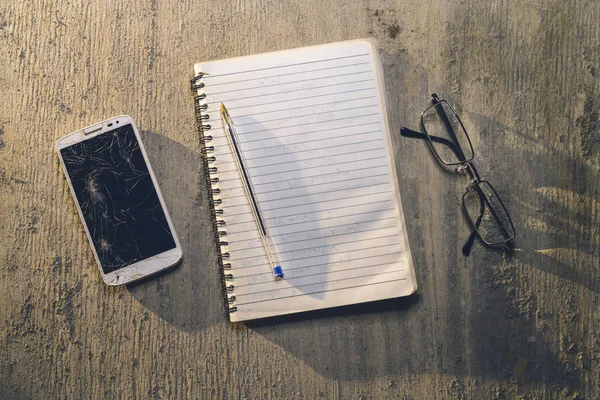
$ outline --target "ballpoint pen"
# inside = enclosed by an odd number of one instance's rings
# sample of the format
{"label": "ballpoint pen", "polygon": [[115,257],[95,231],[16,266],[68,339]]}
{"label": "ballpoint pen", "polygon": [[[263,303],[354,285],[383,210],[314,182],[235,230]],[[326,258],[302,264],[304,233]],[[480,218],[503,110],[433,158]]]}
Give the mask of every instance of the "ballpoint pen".
{"label": "ballpoint pen", "polygon": [[232,151],[237,168],[241,176],[244,189],[249,200],[250,207],[256,223],[259,229],[262,242],[266,252],[268,260],[275,278],[283,278],[283,271],[278,259],[276,250],[271,237],[268,226],[263,221],[261,207],[255,196],[252,183],[248,174],[248,169],[245,157],[239,143],[236,129],[232,119],[223,103],[221,103],[220,109],[225,132]]}

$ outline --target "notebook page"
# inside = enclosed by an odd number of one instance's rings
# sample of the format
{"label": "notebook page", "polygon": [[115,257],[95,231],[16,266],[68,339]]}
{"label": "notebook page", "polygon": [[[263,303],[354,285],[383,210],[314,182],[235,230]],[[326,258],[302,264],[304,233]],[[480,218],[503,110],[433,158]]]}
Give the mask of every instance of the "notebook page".
{"label": "notebook page", "polygon": [[[209,74],[203,77],[207,120],[211,127],[214,163],[219,181],[212,186],[220,190],[222,216],[228,244],[221,252],[229,252],[232,278],[226,284],[234,286],[236,312],[230,315],[232,322],[402,296],[414,293],[416,286],[399,197],[389,134],[379,59],[371,41],[359,40],[197,64],[194,69]],[[256,193],[271,231],[284,273],[284,280],[274,280],[222,125],[219,106],[223,101],[234,121]]]}

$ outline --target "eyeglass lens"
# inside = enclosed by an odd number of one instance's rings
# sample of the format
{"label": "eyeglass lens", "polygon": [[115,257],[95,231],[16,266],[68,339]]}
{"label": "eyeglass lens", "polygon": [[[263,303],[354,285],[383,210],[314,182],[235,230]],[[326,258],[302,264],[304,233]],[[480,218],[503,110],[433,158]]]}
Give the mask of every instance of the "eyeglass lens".
{"label": "eyeglass lens", "polygon": [[490,245],[496,245],[501,244],[515,236],[514,228],[506,210],[492,186],[486,180],[476,184],[463,195],[463,205],[472,226],[476,229],[483,241]]}
{"label": "eyeglass lens", "polygon": [[446,101],[441,101],[425,111],[422,116],[422,123],[433,150],[444,164],[451,165],[469,161],[473,158],[473,150],[468,138],[466,131],[462,125],[458,116],[449,105]]}

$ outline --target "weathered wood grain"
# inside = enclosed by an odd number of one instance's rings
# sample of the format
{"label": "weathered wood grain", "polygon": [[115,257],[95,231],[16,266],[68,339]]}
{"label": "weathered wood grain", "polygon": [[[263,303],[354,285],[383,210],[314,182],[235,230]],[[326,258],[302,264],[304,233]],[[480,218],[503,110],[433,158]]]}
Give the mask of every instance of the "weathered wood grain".
{"label": "weathered wood grain", "polygon": [[[374,398],[599,398],[600,394],[600,319],[598,311],[600,286],[600,3],[592,0],[541,1],[465,0],[460,2],[371,0],[239,1],[169,1],[92,2],[55,0],[0,3],[0,398]],[[214,247],[209,234],[209,213],[200,170],[189,83],[193,62],[369,36],[379,39],[394,131],[405,125],[414,128],[431,92],[437,92],[457,106],[472,137],[480,173],[501,192],[514,218],[518,234],[517,251],[511,258],[477,246],[468,260],[459,251],[469,229],[461,215],[460,200],[466,181],[439,168],[424,143],[398,137],[393,138],[420,288],[413,298],[244,325],[229,325],[221,309]],[[139,125],[183,245],[185,260],[175,271],[128,288],[107,288],[101,281],[52,146],[65,133],[117,114],[130,114]]]}

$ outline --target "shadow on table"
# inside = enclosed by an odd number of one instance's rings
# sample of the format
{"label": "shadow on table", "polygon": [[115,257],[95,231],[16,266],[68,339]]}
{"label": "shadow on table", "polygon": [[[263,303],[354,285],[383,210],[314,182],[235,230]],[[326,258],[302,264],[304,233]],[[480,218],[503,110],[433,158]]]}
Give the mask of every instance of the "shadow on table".
{"label": "shadow on table", "polygon": [[597,185],[594,181],[598,174],[592,167],[584,162],[585,158],[575,158],[567,151],[561,151],[538,138],[534,138],[506,125],[480,114],[468,113],[468,117],[475,122],[491,149],[499,149],[500,154],[510,154],[511,150],[497,139],[498,133],[509,134],[521,142],[524,149],[518,153],[520,158],[515,160],[506,160],[505,165],[522,165],[530,172],[504,175],[497,174],[503,187],[502,197],[509,201],[518,236],[515,257],[520,262],[528,266],[570,281],[595,293],[600,293],[600,265],[593,266],[594,250],[600,248],[600,234],[592,217],[600,207],[600,203],[594,190]]}
{"label": "shadow on table", "polygon": [[[536,312],[544,310],[534,294],[522,287],[528,267],[571,281],[552,280],[557,287],[574,284],[584,287],[593,295],[599,292],[598,267],[592,268],[593,249],[585,248],[588,243],[598,243],[599,239],[587,218],[598,205],[587,193],[594,185],[595,172],[583,162],[551,149],[535,153],[527,150],[516,152],[501,139],[485,138],[491,141],[487,145],[500,155],[509,154],[509,159],[497,165],[497,170],[486,169],[481,176],[492,180],[497,189],[504,191],[503,197],[515,221],[518,251],[508,256],[476,246],[470,258],[448,257],[446,265],[427,265],[421,227],[415,221],[409,221],[420,285],[425,273],[434,275],[435,288],[421,286],[418,301],[402,300],[390,309],[385,304],[362,305],[357,309],[349,308],[249,323],[248,327],[297,357],[320,374],[334,380],[365,381],[375,377],[392,377],[403,375],[441,374],[508,381],[557,385],[575,390],[581,387],[581,370],[574,355],[562,354],[556,344],[545,339],[556,333],[558,318],[540,322]],[[452,244],[459,254],[461,238],[451,238],[448,232],[434,252],[448,252]],[[517,177],[497,171],[510,169],[514,164],[535,172]],[[572,205],[560,197],[571,195],[583,198],[583,208]],[[579,257],[562,257],[552,250],[574,251]],[[482,131],[498,128],[495,121],[483,121]],[[559,182],[573,182],[573,173],[578,177],[579,187],[565,187]],[[570,299],[575,316],[581,304],[580,297]],[[405,215],[416,215],[417,203],[410,202]],[[462,223],[462,217],[455,206],[451,219]],[[570,332],[566,340],[578,343],[577,332]],[[559,228],[557,232],[539,228],[546,225]],[[463,279],[465,268],[471,272],[468,280]],[[526,141],[530,139],[518,132],[512,132]],[[581,347],[582,354],[587,357],[588,348]],[[529,294],[526,298],[520,295],[524,290]],[[549,171],[548,165],[554,165],[555,171]],[[577,260],[589,261],[577,266]],[[449,180],[461,178],[450,174]],[[403,193],[416,189],[405,187]],[[541,222],[532,224],[531,217]],[[499,156],[490,163],[499,162]],[[423,143],[423,153],[428,151]]]}
{"label": "shadow on table", "polygon": [[208,201],[203,181],[201,158],[199,153],[161,135],[142,130],[141,136],[181,244],[183,253],[182,261],[178,266],[138,282],[126,286],[136,300],[163,319],[177,328],[189,331],[196,331],[204,329],[218,322],[223,324],[224,320],[220,280],[213,237],[206,241],[206,237],[212,230]]}
{"label": "shadow on table", "polygon": [[[592,251],[585,243],[599,243],[587,216],[598,203],[584,201],[584,208],[578,208],[547,192],[580,194],[586,199],[595,187],[594,179],[596,172],[580,160],[550,148],[534,152],[527,145],[517,152],[499,135],[487,135],[488,131],[510,130],[511,135],[525,142],[533,140],[494,121],[473,117],[487,144],[477,150],[482,154],[501,154],[507,159],[476,160],[484,178],[489,179],[502,194],[513,217],[517,231],[517,251],[510,259],[477,246],[468,260],[454,256],[460,252],[460,239],[453,233],[444,233],[445,240],[432,247],[426,245],[420,221],[408,219],[420,287],[419,294],[408,298],[321,311],[247,323],[247,327],[293,355],[322,375],[335,380],[364,381],[377,377],[393,377],[402,375],[445,374],[451,376],[558,385],[577,389],[580,385],[581,372],[557,346],[546,338],[556,334],[558,317],[545,322],[547,329],[538,328],[536,310],[541,309],[534,294],[527,298],[524,310],[516,293],[522,289],[523,268],[531,267],[568,281],[598,294],[598,268],[583,268],[546,250],[566,249],[585,255]],[[199,240],[211,230],[207,200],[201,185],[200,157],[196,152],[156,134],[144,133],[143,138],[183,246],[184,258],[182,265],[165,275],[129,286],[129,290],[139,302],[176,327],[187,330],[200,330],[223,321],[220,287],[213,241]],[[451,252],[446,265],[434,264],[426,258],[426,251],[438,253]],[[435,164],[424,143],[407,145],[410,150],[421,147],[423,154],[409,156],[407,148],[399,151],[408,159],[427,156]],[[411,201],[405,207],[406,216],[418,215],[421,206]],[[443,216],[463,224],[457,206]],[[510,174],[515,164],[536,173]],[[416,190],[404,180],[400,187],[403,193]],[[545,225],[559,228],[556,233],[538,228]],[[448,181],[455,179],[457,188],[461,186],[460,178],[450,175]],[[552,284],[564,286],[564,281],[553,280]],[[575,297],[573,307],[579,307],[579,299]],[[587,358],[586,348],[581,348],[583,356]],[[424,287],[423,281],[436,284]],[[484,167],[495,164],[496,170]],[[541,222],[532,224],[531,217]]]}
{"label": "shadow on table", "polygon": [[[347,381],[366,381],[379,377],[389,377],[392,383],[395,376],[435,374],[504,380],[510,379],[518,382],[557,383],[578,386],[578,377],[570,375],[531,320],[512,309],[502,286],[480,291],[475,299],[474,311],[467,313],[457,294],[462,289],[441,290],[442,296],[418,294],[405,298],[320,311],[247,323],[247,327],[289,352],[320,374],[331,379]],[[482,278],[481,286],[486,287],[493,277]]]}

